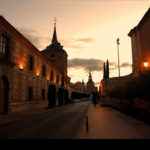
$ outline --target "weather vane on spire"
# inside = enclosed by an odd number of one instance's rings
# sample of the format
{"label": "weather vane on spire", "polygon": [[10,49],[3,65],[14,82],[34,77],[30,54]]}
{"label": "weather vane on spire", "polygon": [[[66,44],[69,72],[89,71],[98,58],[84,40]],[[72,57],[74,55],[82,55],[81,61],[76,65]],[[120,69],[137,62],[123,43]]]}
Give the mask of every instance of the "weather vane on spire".
{"label": "weather vane on spire", "polygon": [[57,20],[55,16],[54,21],[54,30],[52,39],[52,43],[58,43],[57,36],[56,28],[56,24]]}
{"label": "weather vane on spire", "polygon": [[57,19],[58,18],[54,17],[54,25],[56,25]]}

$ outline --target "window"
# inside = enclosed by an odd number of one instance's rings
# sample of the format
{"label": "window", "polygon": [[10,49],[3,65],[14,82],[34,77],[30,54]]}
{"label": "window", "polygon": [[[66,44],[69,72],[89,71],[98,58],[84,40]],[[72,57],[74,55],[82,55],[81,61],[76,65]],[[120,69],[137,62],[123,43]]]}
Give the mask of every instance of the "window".
{"label": "window", "polygon": [[3,53],[3,47],[2,49],[3,45],[3,38],[4,37],[0,36],[0,53]]}
{"label": "window", "polygon": [[61,79],[61,85],[64,86],[64,76],[62,76]]}
{"label": "window", "polygon": [[45,89],[42,89],[42,99],[45,100]]}
{"label": "window", "polygon": [[8,43],[9,45],[7,34],[1,34],[0,37],[0,53],[2,54],[6,54],[8,51]]}
{"label": "window", "polygon": [[53,70],[51,70],[50,79],[50,81],[53,81],[54,79],[54,74]]}
{"label": "window", "polygon": [[31,101],[33,97],[33,88],[32,87],[28,87],[28,101]]}
{"label": "window", "polygon": [[42,67],[42,74],[45,78],[46,74],[46,68],[44,64]]}
{"label": "window", "polygon": [[32,71],[34,67],[34,60],[33,56],[29,56],[29,70]]}
{"label": "window", "polygon": [[59,75],[57,75],[56,80],[57,85],[59,82]]}

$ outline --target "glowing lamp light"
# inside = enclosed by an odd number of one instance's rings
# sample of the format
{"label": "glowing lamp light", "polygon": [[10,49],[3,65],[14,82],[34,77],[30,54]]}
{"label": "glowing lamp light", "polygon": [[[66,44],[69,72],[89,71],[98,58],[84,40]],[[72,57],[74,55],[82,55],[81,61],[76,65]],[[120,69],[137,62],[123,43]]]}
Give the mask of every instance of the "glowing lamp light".
{"label": "glowing lamp light", "polygon": [[36,76],[39,77],[40,73],[38,72],[36,72]]}
{"label": "glowing lamp light", "polygon": [[47,77],[47,81],[49,81],[50,80],[48,76]]}
{"label": "glowing lamp light", "polygon": [[22,70],[24,69],[23,64],[19,64],[19,69]]}
{"label": "glowing lamp light", "polygon": [[145,68],[148,68],[149,67],[149,63],[148,62],[144,62],[143,64]]}

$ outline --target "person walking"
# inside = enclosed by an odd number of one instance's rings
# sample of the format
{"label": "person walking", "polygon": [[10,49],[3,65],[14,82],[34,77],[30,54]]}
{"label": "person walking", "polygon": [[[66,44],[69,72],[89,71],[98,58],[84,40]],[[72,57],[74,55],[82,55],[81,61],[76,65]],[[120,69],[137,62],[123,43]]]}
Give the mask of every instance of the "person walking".
{"label": "person walking", "polygon": [[96,92],[92,92],[90,98],[92,101],[92,102],[96,108],[97,100]]}

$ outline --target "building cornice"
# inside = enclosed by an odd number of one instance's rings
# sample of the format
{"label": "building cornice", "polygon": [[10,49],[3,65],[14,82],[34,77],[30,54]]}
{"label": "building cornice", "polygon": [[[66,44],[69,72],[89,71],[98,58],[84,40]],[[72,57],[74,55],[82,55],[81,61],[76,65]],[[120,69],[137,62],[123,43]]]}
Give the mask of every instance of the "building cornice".
{"label": "building cornice", "polygon": [[149,8],[146,13],[145,13],[143,17],[140,21],[137,26],[130,30],[130,33],[129,31],[128,36],[130,36],[131,37],[136,31],[140,29],[143,25],[150,17],[150,8]]}

